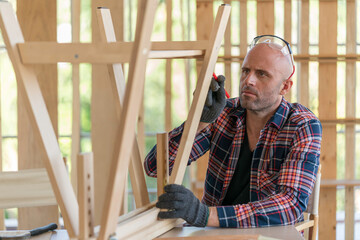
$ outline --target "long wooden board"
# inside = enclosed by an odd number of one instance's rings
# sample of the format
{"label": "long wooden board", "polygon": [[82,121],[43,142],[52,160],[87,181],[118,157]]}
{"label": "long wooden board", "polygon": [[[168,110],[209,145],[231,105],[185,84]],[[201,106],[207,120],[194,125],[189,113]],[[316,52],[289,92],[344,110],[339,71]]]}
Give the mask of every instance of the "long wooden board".
{"label": "long wooden board", "polygon": [[46,153],[45,164],[56,198],[61,210],[65,225],[68,231],[70,236],[77,236],[79,231],[78,225],[79,223],[78,206],[75,195],[70,182],[62,157],[55,132],[50,119],[35,73],[30,66],[22,65],[17,47],[17,43],[23,43],[24,39],[20,27],[10,3],[6,2],[0,2],[0,25],[2,34],[17,78],[18,85],[24,93],[24,102],[30,113],[30,118],[32,126],[40,136],[42,145]]}

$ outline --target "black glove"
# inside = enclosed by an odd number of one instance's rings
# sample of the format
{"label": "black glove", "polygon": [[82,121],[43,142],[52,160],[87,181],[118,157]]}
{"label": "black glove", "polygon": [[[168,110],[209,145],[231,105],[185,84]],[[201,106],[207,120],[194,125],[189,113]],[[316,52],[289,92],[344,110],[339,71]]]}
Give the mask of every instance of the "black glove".
{"label": "black glove", "polygon": [[213,122],[217,119],[223,110],[225,106],[226,102],[225,91],[224,87],[225,81],[225,77],[221,75],[219,75],[217,80],[215,80],[213,76],[206,100],[200,120],[200,122],[212,123]]}
{"label": "black glove", "polygon": [[162,219],[175,218],[182,218],[188,223],[194,226],[201,227],[205,227],[207,223],[209,214],[209,209],[206,205],[201,203],[194,195],[190,190],[181,185],[173,184],[169,184],[164,187],[165,194],[160,195],[157,204],[156,202],[156,207],[162,209],[167,209],[168,211],[164,211],[159,212],[158,217]]}

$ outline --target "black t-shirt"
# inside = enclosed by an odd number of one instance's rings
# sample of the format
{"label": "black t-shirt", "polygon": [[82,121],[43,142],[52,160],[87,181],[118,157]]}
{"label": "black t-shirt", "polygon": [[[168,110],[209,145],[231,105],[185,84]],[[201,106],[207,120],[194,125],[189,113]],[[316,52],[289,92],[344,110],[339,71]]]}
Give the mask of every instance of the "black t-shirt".
{"label": "black t-shirt", "polygon": [[245,204],[250,201],[250,177],[251,165],[253,153],[250,149],[247,134],[246,132],[245,134],[243,143],[241,147],[239,159],[236,165],[236,168],[230,183],[225,197],[222,203],[223,206],[230,205]]}

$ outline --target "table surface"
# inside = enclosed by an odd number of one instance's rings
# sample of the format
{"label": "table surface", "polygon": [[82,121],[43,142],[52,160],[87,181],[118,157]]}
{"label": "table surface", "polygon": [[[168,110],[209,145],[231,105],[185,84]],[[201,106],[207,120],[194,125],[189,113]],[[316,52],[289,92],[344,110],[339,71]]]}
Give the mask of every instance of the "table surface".
{"label": "table surface", "polygon": [[246,235],[260,235],[266,237],[277,239],[283,239],[302,240],[304,239],[301,235],[295,228],[294,226],[290,225],[288,226],[280,226],[257,228],[240,229],[228,228],[217,228],[207,227],[203,228],[193,227],[185,227],[179,226],[174,228],[168,232],[158,237],[159,239],[164,238],[183,237],[187,237],[194,236],[192,237],[201,236],[217,236],[224,235],[222,236],[233,235],[239,235],[237,236]]}
{"label": "table surface", "polygon": [[[158,237],[160,239],[164,238],[183,237],[215,236],[228,236],[232,235],[241,236],[248,235],[246,236],[256,235],[260,235],[266,238],[281,239],[303,240],[304,239],[294,226],[278,226],[274,227],[254,228],[245,229],[223,228],[215,228],[211,227],[199,228],[197,227],[185,226],[180,225],[165,233]],[[32,237],[31,240],[68,240],[69,238],[66,230],[55,230],[57,231],[45,233],[38,236]],[[225,238],[228,239],[234,239],[232,238]]]}

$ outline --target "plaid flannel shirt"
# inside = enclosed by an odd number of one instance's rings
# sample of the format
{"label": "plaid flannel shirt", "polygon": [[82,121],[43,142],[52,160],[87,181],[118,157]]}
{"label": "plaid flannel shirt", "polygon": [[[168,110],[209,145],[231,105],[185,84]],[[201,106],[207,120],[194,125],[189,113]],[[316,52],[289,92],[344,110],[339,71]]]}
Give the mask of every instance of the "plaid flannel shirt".
{"label": "plaid flannel shirt", "polygon": [[[225,109],[216,121],[204,129],[196,136],[189,160],[188,166],[210,149],[210,154],[207,171],[202,202],[209,206],[217,206],[220,227],[233,227],[237,228],[256,227],[293,224],[303,219],[303,211],[306,210],[307,204],[314,185],[318,168],[322,133],[322,128],[318,119],[310,110],[299,104],[292,104],[283,99],[278,109],[262,130],[253,155],[250,178],[250,203],[223,207],[222,203],[235,170],[246,129],[245,123],[246,111],[241,107],[239,98],[228,99]],[[173,166],[183,129],[183,124],[169,133],[169,157],[170,173]],[[150,176],[156,177],[156,145],[148,154],[144,163],[146,173]]]}

